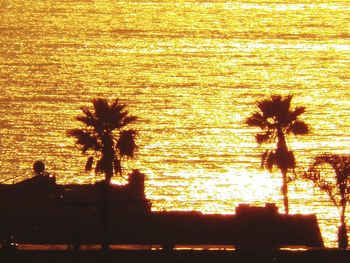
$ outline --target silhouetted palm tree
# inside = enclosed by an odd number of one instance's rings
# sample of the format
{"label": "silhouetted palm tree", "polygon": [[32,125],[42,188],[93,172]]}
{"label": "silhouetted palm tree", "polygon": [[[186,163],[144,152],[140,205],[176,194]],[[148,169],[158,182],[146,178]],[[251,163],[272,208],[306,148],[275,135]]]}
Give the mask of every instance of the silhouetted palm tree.
{"label": "silhouetted palm tree", "polygon": [[135,141],[136,131],[132,129],[125,129],[126,126],[136,121],[136,117],[129,114],[125,104],[120,103],[117,99],[110,103],[105,99],[100,98],[92,100],[93,106],[93,111],[85,107],[82,108],[83,115],[77,117],[77,120],[83,123],[84,128],[73,129],[68,131],[68,135],[72,136],[76,138],[76,143],[82,147],[82,153],[85,154],[89,151],[93,153],[87,160],[85,168],[87,171],[91,170],[94,160],[94,155],[98,157],[95,167],[95,173],[104,173],[106,179],[99,184],[100,198],[100,203],[101,245],[103,250],[109,249],[108,234],[108,207],[109,199],[108,195],[110,182],[113,175],[116,174],[122,175],[121,159],[125,157],[133,157],[136,147]]}
{"label": "silhouetted palm tree", "polygon": [[295,169],[295,158],[293,152],[288,149],[286,138],[288,134],[300,135],[309,134],[309,126],[303,121],[299,119],[299,116],[305,112],[305,107],[296,107],[293,111],[291,108],[291,101],[293,97],[291,95],[284,97],[277,95],[273,95],[271,98],[256,102],[259,110],[246,119],[246,124],[250,126],[260,128],[262,131],[256,134],[256,140],[259,145],[263,143],[276,143],[276,150],[267,150],[263,153],[261,158],[262,166],[267,168],[271,171],[274,165],[278,167],[281,171],[283,180],[282,191],[284,198],[285,213],[289,214],[288,195],[288,189],[287,184],[290,180],[287,176],[288,169]]}
{"label": "silhouetted palm tree", "polygon": [[[85,154],[89,151],[92,151],[93,155],[98,156],[99,160],[96,162],[95,171],[97,173],[104,173],[106,182],[110,182],[113,174],[122,174],[121,160],[125,157],[133,157],[136,147],[135,141],[136,131],[132,129],[125,130],[126,126],[136,121],[136,117],[129,114],[125,104],[120,103],[118,99],[109,104],[107,100],[99,98],[92,101],[93,105],[93,111],[85,107],[82,108],[83,115],[77,117],[78,121],[82,122],[85,127],[81,129],[79,128],[70,130],[68,134],[76,138],[76,143],[82,147],[82,153]],[[90,156],[88,159],[85,167],[87,171],[91,170],[94,157]]]}
{"label": "silhouetted palm tree", "polygon": [[[314,161],[310,167],[308,172],[303,174],[302,178],[304,179],[311,180],[314,184],[317,187],[327,194],[332,202],[338,209],[340,216],[340,224],[338,231],[338,247],[343,249],[347,248],[348,244],[348,239],[346,225],[346,211],[347,203],[350,203],[350,155],[323,154],[315,157]],[[327,178],[325,176],[321,176],[320,168],[322,164],[329,164],[333,169],[335,173],[335,177],[331,181]]]}

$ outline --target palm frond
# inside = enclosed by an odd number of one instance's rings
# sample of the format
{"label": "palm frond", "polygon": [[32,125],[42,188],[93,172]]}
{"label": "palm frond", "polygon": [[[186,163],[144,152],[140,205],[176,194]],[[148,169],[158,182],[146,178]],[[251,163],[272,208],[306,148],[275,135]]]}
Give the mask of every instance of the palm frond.
{"label": "palm frond", "polygon": [[266,150],[261,156],[261,168],[264,168],[266,159],[268,157],[269,151],[270,150]]}
{"label": "palm frond", "polygon": [[323,155],[319,155],[315,158],[315,162],[314,165],[325,164],[329,164],[334,170],[336,174],[338,184],[339,183],[340,184],[344,182],[350,178],[350,156],[348,155],[328,154],[321,154]]}
{"label": "palm frond", "polygon": [[127,117],[129,113],[128,112],[125,108],[127,106],[123,105],[115,105],[110,107],[112,108],[110,109],[111,113],[110,115],[111,117],[109,120],[110,126],[111,124],[112,129],[119,129],[125,126],[124,124],[123,126],[123,119]]}
{"label": "palm frond", "polygon": [[109,120],[109,124],[110,122],[111,129],[120,129],[135,121],[136,121],[137,117],[129,114],[129,112],[125,104],[121,104],[117,98],[111,105],[110,108],[110,114],[111,118]]}
{"label": "palm frond", "polygon": [[119,138],[117,142],[116,146],[119,151],[121,156],[133,157],[136,149],[135,136],[136,138],[137,132],[134,130],[125,130],[120,132]]}
{"label": "palm frond", "polygon": [[93,163],[94,158],[91,156],[87,159],[87,161],[85,167],[85,171],[87,172],[91,171]]}
{"label": "palm frond", "polygon": [[261,157],[261,165],[262,167],[266,167],[269,171],[272,171],[273,167],[273,166],[275,163],[275,153],[276,152],[267,150],[267,151],[264,152]]}
{"label": "palm frond", "polygon": [[305,135],[309,133],[310,132],[309,125],[307,125],[304,121],[300,121],[298,120],[294,122],[287,128],[287,133],[291,133],[295,135]]}
{"label": "palm frond", "polygon": [[[341,209],[344,211],[347,203],[350,199],[350,156],[346,155],[330,154],[322,154],[317,156],[316,155],[314,162],[310,167],[308,172],[304,177],[305,179],[310,180],[314,183],[315,187],[317,187],[328,195],[333,204],[338,208],[340,214],[342,214]],[[332,182],[321,176],[320,168],[322,164],[329,164],[333,169],[335,173],[335,177]]]}
{"label": "palm frond", "polygon": [[267,99],[258,102],[257,105],[263,115],[264,118],[266,119],[271,118],[275,116],[275,108],[271,99]]}
{"label": "palm frond", "polygon": [[95,127],[95,124],[96,120],[93,113],[87,108],[86,107],[82,107],[81,109],[84,114],[85,115],[77,116],[76,119],[81,122],[85,125],[89,127]]}
{"label": "palm frond", "polygon": [[68,135],[76,138],[76,144],[81,145],[82,147],[82,151],[84,154],[87,150],[91,149],[92,150],[99,150],[101,146],[100,145],[97,138],[92,134],[91,133],[81,129],[73,129],[68,131]]}
{"label": "palm frond", "polygon": [[317,166],[312,166],[309,170],[308,172],[304,173],[303,177],[302,178],[307,180],[313,182],[315,188],[317,188],[327,194],[334,206],[339,207],[339,203],[337,199],[336,189],[336,185],[332,185],[323,178],[321,178],[320,173],[320,171],[315,167]]}
{"label": "palm frond", "polygon": [[273,137],[272,138],[272,133],[269,131],[268,131],[264,133],[257,133],[255,137],[258,144],[261,145],[263,143],[270,141]]}
{"label": "palm frond", "polygon": [[119,175],[117,174],[122,175],[122,170],[121,161],[117,158],[115,158],[113,162],[114,170],[115,174],[117,175]]}
{"label": "palm frond", "polygon": [[103,123],[107,123],[109,118],[110,118],[110,107],[108,103],[107,99],[103,99],[99,98],[98,99],[94,99],[92,103],[93,103],[94,111],[96,119]]}
{"label": "palm frond", "polygon": [[117,98],[112,102],[111,107],[112,109],[116,109],[117,111],[121,112],[126,108],[126,104],[120,103],[120,100]]}
{"label": "palm frond", "polygon": [[306,109],[306,108],[301,106],[301,107],[299,106],[297,107],[296,107],[294,111],[290,111],[289,116],[290,122],[292,122],[298,119],[298,117],[304,113],[305,113]]}
{"label": "palm frond", "polygon": [[293,97],[294,96],[288,95],[290,96],[283,97],[279,99],[277,103],[275,103],[276,119],[280,124],[284,126],[289,124],[290,120],[289,121],[290,111],[291,101]]}
{"label": "palm frond", "polygon": [[283,97],[280,95],[272,95],[270,99],[268,99],[258,102],[258,106],[261,111],[266,119],[269,118],[275,118],[280,122],[287,122],[288,117],[289,113],[290,105],[293,96],[289,95],[290,96]]}
{"label": "palm frond", "polygon": [[262,129],[262,130],[266,128],[267,128],[268,124],[267,121],[261,113],[257,112],[256,112],[251,115],[251,116],[246,119],[245,123],[249,126],[254,127],[258,127]]}

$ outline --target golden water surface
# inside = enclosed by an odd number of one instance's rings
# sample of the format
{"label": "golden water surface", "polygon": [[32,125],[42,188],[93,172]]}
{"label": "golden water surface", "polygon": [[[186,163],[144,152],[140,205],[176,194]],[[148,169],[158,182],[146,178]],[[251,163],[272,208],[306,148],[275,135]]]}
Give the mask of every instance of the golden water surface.
{"label": "golden water surface", "polygon": [[[262,204],[276,201],[282,213],[281,177],[278,171],[270,173],[261,169],[259,157],[266,147],[258,147],[254,140],[255,129],[245,126],[244,119],[256,109],[255,101],[275,93],[294,95],[293,106],[302,105],[308,107],[303,119],[312,126],[311,135],[289,139],[289,147],[294,150],[300,169],[306,169],[314,156],[322,152],[349,153],[350,132],[350,66],[350,3],[346,0],[283,0],[203,1],[171,1],[63,0],[0,0],[0,180],[12,183],[32,175],[31,166],[36,159],[44,160],[48,169],[60,183],[96,181],[96,175],[83,173],[85,159],[74,145],[73,139],[66,136],[66,131],[80,124],[74,119],[79,113],[79,107],[89,105],[91,99],[98,97],[120,98],[130,106],[131,113],[140,117],[135,127],[139,132],[138,141],[139,147],[135,160],[127,162],[125,174],[136,167],[147,175],[146,195],[152,202],[154,210],[197,210],[207,213],[234,213],[234,208],[240,203]],[[298,182],[290,185],[290,208],[293,213],[317,213],[323,236],[327,246],[336,246],[336,231],[340,216],[326,197],[315,191],[309,183]]]}

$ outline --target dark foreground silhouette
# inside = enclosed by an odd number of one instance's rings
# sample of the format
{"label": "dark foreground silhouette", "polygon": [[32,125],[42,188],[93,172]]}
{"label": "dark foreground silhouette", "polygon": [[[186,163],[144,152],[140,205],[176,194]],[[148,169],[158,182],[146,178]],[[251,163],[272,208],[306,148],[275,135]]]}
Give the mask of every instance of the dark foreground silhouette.
{"label": "dark foreground silhouette", "polygon": [[247,249],[246,250],[228,251],[215,251],[205,250],[201,251],[187,250],[174,251],[150,250],[143,250],[127,251],[123,250],[97,251],[85,250],[87,251],[20,251],[0,253],[0,258],[1,262],[15,262],[36,263],[41,262],[54,263],[58,262],[71,263],[87,263],[94,262],[98,263],[113,262],[131,262],[170,263],[174,262],[217,263],[225,262],[230,263],[238,262],[249,263],[279,263],[283,262],[294,263],[348,263],[350,259],[350,251],[332,250],[287,251]]}
{"label": "dark foreground silhouette", "polygon": [[291,215],[279,214],[274,204],[268,204],[264,207],[251,207],[247,205],[241,205],[236,209],[236,215],[206,215],[199,212],[154,212],[144,194],[144,175],[136,170],[129,175],[129,183],[124,186],[111,185],[108,189],[109,201],[108,235],[102,237],[99,225],[100,220],[98,208],[99,202],[99,194],[102,183],[79,185],[58,185],[53,177],[45,174],[41,174],[13,185],[0,185],[0,237],[3,242],[3,247],[12,242],[19,243],[42,244],[68,244],[77,249],[83,244],[97,244],[105,237],[110,244],[160,245],[164,250],[171,250],[177,245],[233,245],[237,248],[266,248],[271,249],[288,246],[324,247],[322,239],[315,215]]}

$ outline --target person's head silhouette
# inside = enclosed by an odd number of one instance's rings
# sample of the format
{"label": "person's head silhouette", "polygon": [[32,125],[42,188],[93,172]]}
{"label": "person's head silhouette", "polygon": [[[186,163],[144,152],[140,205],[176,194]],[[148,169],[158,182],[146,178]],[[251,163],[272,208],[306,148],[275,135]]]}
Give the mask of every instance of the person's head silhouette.
{"label": "person's head silhouette", "polygon": [[45,167],[45,166],[44,162],[40,161],[35,161],[33,165],[33,169],[36,175],[44,175]]}

